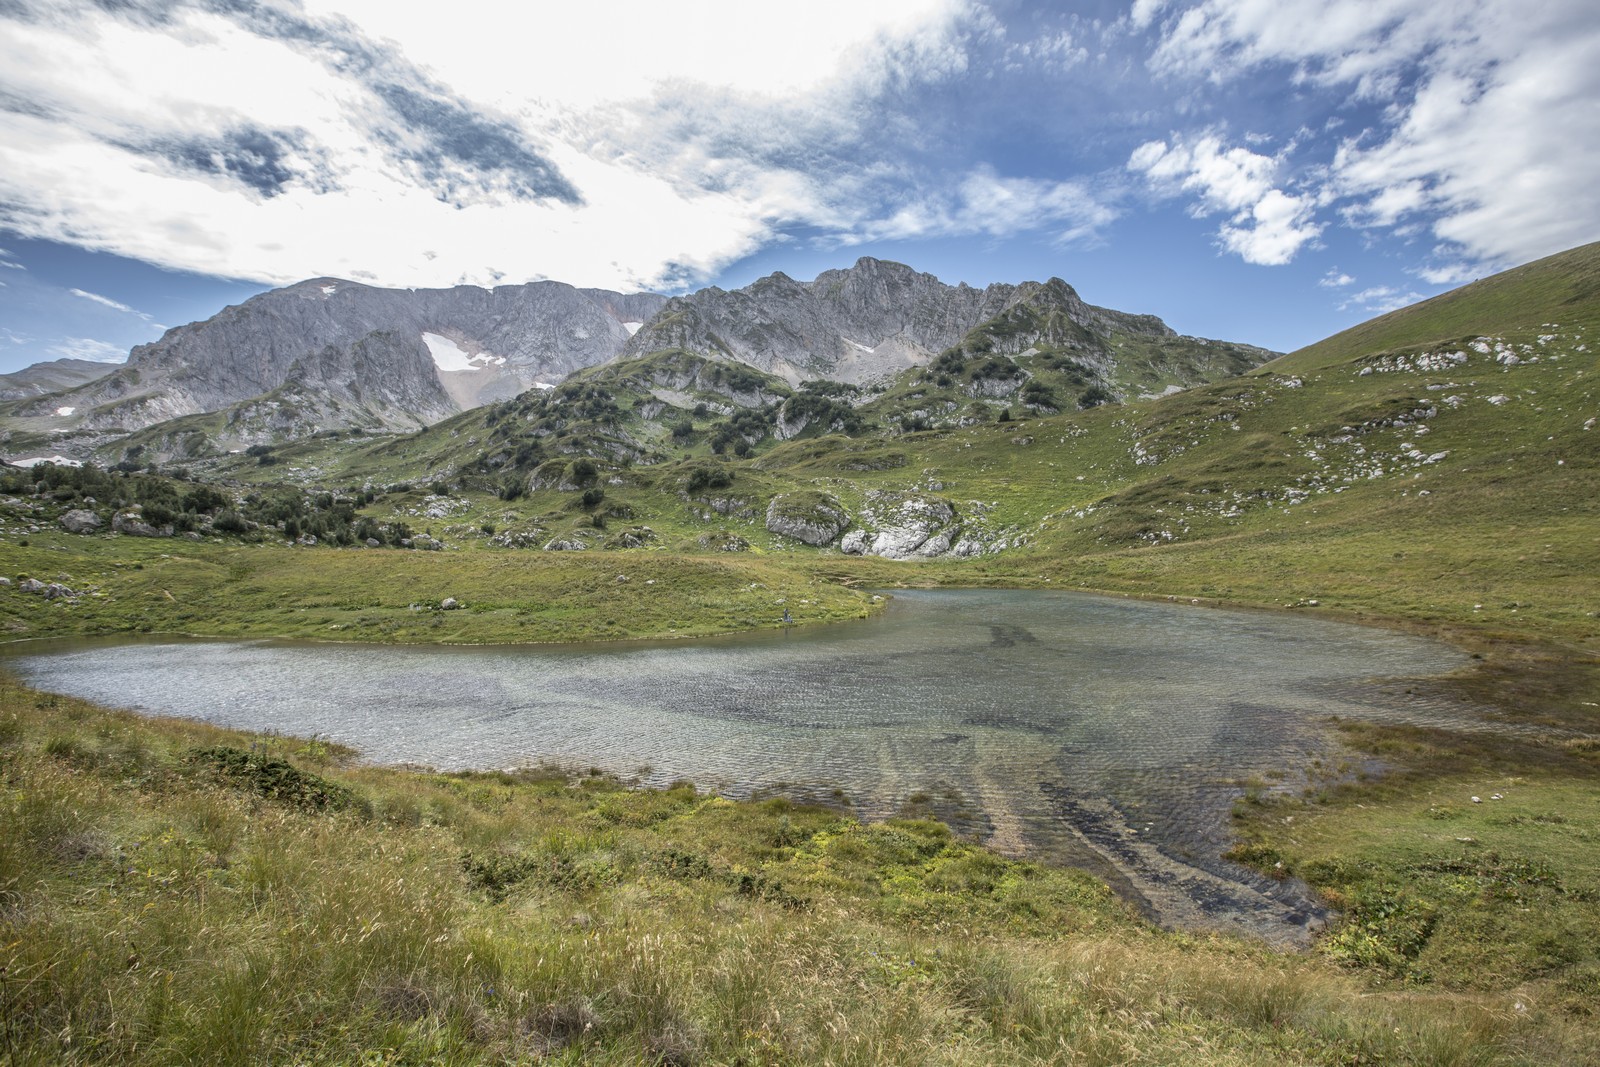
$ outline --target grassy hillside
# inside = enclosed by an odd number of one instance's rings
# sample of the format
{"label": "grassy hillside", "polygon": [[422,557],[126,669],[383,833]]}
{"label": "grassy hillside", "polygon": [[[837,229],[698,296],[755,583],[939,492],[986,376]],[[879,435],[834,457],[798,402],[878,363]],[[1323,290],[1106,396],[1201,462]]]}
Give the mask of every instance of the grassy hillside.
{"label": "grassy hillside", "polygon": [[[687,434],[661,428],[659,463],[568,446],[614,402],[580,382],[569,409],[527,401],[505,432],[482,411],[408,438],[321,438],[230,461],[241,499],[284,476],[338,490],[328,506],[440,540],[444,551],[294,545],[270,522],[232,536],[159,540],[61,531],[62,511],[109,506],[59,488],[0,500],[0,575],[69,585],[72,597],[0,589],[0,622],[13,637],[153,631],[391,641],[501,641],[690,635],[773,625],[787,605],[798,622],[846,620],[877,609],[871,589],[927,584],[1071,587],[1329,614],[1443,635],[1475,654],[1474,668],[1448,678],[1392,682],[1480,706],[1518,731],[1477,735],[1340,724],[1354,764],[1382,775],[1305,779],[1305,767],[1241,788],[1234,857],[1272,875],[1306,878],[1344,917],[1309,958],[1150,930],[1081,876],[1000,861],[919,819],[875,828],[781,802],[730,805],[685,789],[639,794],[592,775],[430,776],[340,766],[327,746],[140,721],[11,687],[0,694],[0,837],[1,1053],[15,1062],[188,1062],[215,1054],[240,1062],[715,1062],[1577,1063],[1597,1060],[1600,787],[1600,246],[1587,246],[1386,316],[1244,375],[1167,397],[1047,415],[849,436],[822,425],[739,454],[712,451],[714,390],[681,389]],[[945,507],[985,551],[972,558],[899,563],[818,549],[765,528],[772,501],[830,501],[859,529],[906,500]],[[528,426],[546,418],[548,442],[518,461]],[[641,363],[636,378],[685,369]]]}
{"label": "grassy hillside", "polygon": [[1569,250],[1478,281],[1369,321],[1281,358],[1265,368],[1268,372],[1303,373],[1358,356],[1440,342],[1469,335],[1524,332],[1549,324],[1558,327],[1593,326],[1600,301],[1600,242]]}

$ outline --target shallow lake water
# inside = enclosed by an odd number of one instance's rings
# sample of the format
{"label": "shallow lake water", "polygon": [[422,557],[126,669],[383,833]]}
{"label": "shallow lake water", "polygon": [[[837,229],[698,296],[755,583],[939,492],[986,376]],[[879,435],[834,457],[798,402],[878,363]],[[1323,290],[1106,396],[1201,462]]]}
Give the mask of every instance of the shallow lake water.
{"label": "shallow lake water", "polygon": [[1323,916],[1298,885],[1267,880],[1219,858],[1228,845],[1228,812],[1244,778],[1284,771],[1284,787],[1299,788],[1312,760],[1329,754],[1329,716],[1443,725],[1476,723],[1472,709],[1424,700],[1378,680],[1444,673],[1463,664],[1462,655],[1437,641],[1298,615],[1232,611],[1068,593],[964,590],[899,592],[882,618],[689,642],[451,648],[180,640],[35,644],[14,648],[4,662],[30,685],[115,706],[285,734],[319,734],[356,747],[371,761],[428,764],[442,769],[511,767],[546,761],[597,767],[658,785],[683,777],[734,796],[765,790],[828,798],[838,789],[864,817],[885,817],[917,797],[957,826],[1009,854],[1087,866],[1166,924],[1241,928],[1284,943],[1304,940]]}

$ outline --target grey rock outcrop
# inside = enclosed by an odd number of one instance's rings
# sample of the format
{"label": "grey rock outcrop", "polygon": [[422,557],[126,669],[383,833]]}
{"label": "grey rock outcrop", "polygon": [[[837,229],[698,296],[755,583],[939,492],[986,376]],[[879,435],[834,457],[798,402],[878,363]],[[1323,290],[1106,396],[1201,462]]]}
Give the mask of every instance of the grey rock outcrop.
{"label": "grey rock outcrop", "polygon": [[[1162,362],[1165,349],[1183,355],[1160,369],[1165,373],[1194,362],[1204,366],[1197,380],[1240,371],[1274,355],[1260,348],[1181,337],[1155,316],[1129,314],[1089,305],[1064,281],[997,283],[978,290],[964,284],[952,286],[898,263],[863,257],[849,269],[825,271],[808,284],[778,272],[733,292],[714,287],[672,300],[628,342],[620,359],[673,349],[746,364],[794,383],[822,378],[858,384],[883,380],[906,368],[925,365],[941,352],[969,340],[973,351],[1012,356],[1043,347],[1070,352],[1119,393],[1137,384],[1138,374],[1122,380],[1114,366],[1134,348],[1141,349],[1137,362]],[[1023,377],[998,377],[974,382],[975,395],[1007,396],[1024,386]]]}
{"label": "grey rock outcrop", "polygon": [[660,315],[635,334],[624,351],[624,357],[673,348],[740,361],[795,383],[820,377],[849,382],[874,381],[923,362],[961,338],[970,328],[1002,311],[1011,286],[992,286],[984,290],[950,285],[900,264],[862,257],[851,269],[827,271],[808,284],[778,272],[734,292],[712,287],[669,301]]}
{"label": "grey rock outcrop", "polygon": [[119,512],[113,516],[112,525],[113,531],[122,535],[157,538],[172,537],[174,530],[171,525],[155,526],[145,522],[139,514],[128,512]]}
{"label": "grey rock outcrop", "polygon": [[830,544],[849,525],[850,517],[837,500],[825,494],[810,491],[777,495],[769,504],[765,519],[765,527],[770,532],[795,539],[814,546]]}
{"label": "grey rock outcrop", "polygon": [[853,530],[841,540],[840,551],[855,555],[872,555],[890,559],[929,558],[949,553],[962,532],[954,505],[940,498],[920,495],[874,491],[869,493],[859,519],[865,528]]}
{"label": "grey rock outcrop", "polygon": [[588,549],[588,544],[582,540],[574,537],[553,539],[544,545],[544,551],[583,551]]}
{"label": "grey rock outcrop", "polygon": [[67,599],[75,599],[81,594],[62,583],[55,582],[46,583],[38,579],[28,578],[19,582],[16,588],[21,592],[44,596],[46,600]]}
{"label": "grey rock outcrop", "polygon": [[103,521],[95,512],[85,509],[73,509],[63,514],[59,520],[60,525],[68,532],[75,534],[87,534],[95,532],[103,526]]}
{"label": "grey rock outcrop", "polygon": [[316,279],[261,294],[203,321],[171,329],[158,341],[134,348],[126,365],[92,381],[13,410],[20,416],[52,416],[65,407],[74,414],[59,417],[61,428],[132,431],[183,415],[223,410],[285,390],[304,399],[339,383],[334,400],[357,403],[384,417],[421,400],[405,427],[515,394],[617,355],[634,331],[666,301],[656,294],[625,294],[547,282],[484,289],[472,286],[418,290],[384,289],[336,279]]}

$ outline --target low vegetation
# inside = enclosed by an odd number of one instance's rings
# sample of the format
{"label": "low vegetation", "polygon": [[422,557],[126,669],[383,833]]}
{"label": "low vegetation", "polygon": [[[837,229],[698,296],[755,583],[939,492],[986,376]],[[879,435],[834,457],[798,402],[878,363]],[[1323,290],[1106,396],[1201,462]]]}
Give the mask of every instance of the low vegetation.
{"label": "low vegetation", "polygon": [[[1435,980],[1390,958],[1410,945],[1336,952],[1287,957],[1251,944],[1154,930],[1087,875],[999,859],[916,817],[863,826],[843,812],[774,797],[732,802],[683,785],[642,792],[599,774],[554,771],[453,775],[348,766],[349,754],[323,742],[241,735],[187,722],[148,720],[4,684],[0,694],[0,1051],[6,1063],[913,1063],[1458,1064],[1586,1062],[1600,1052],[1592,1009],[1593,939],[1525,961],[1499,959],[1500,937],[1460,937]],[[1508,793],[1475,868],[1438,870],[1481,933],[1525,905],[1593,891],[1594,873],[1570,847],[1513,860],[1509,837],[1520,826],[1575,840],[1595,794],[1540,795]],[[1557,934],[1582,913],[1546,920],[1532,911],[1518,932]],[[1420,810],[1406,825],[1460,828]]]}
{"label": "low vegetation", "polygon": [[[1241,790],[1233,858],[1272,876],[1307,880],[1341,916],[1309,955],[1151,929],[1084,875],[1001,860],[914,815],[876,827],[778,796],[731,803],[684,786],[648,793],[596,774],[439,775],[354,766],[333,746],[135,718],[7,685],[0,692],[0,1062],[1025,1062],[1546,1064],[1600,1061],[1600,875],[1600,697],[1600,358],[1600,246],[1590,246],[1406,309],[1245,375],[1158,399],[1110,398],[1066,347],[1001,359],[974,342],[881,394],[787,384],[662,353],[627,369],[639,389],[607,392],[588,378],[405,436],[316,439],[155,473],[128,456],[110,470],[7,472],[0,486],[0,623],[13,638],[152,632],[382,641],[474,642],[681,637],[776,625],[861,619],[897,584],[1072,588],[1292,611],[1412,628],[1453,641],[1476,658],[1458,677],[1393,682],[1476,705],[1515,728],[1513,739],[1339,723],[1358,776],[1301,767]],[[977,557],[904,564],[816,549],[765,528],[772,502],[824,503],[858,522],[889,500],[938,500],[984,549]],[[66,532],[66,512],[136,513],[174,537]],[[657,378],[682,395],[645,437],[634,420]],[[717,407],[729,391],[766,398],[737,410]]]}

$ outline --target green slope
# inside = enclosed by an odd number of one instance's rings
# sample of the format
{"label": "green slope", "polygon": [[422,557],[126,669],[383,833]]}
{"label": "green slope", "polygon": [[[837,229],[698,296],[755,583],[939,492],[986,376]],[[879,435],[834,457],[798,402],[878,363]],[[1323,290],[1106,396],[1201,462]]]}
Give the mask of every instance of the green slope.
{"label": "green slope", "polygon": [[1270,373],[1306,373],[1352,357],[1472,335],[1532,330],[1547,322],[1563,326],[1592,325],[1600,318],[1600,245],[1597,241],[1503,272],[1369,321],[1287,355],[1262,369]]}

